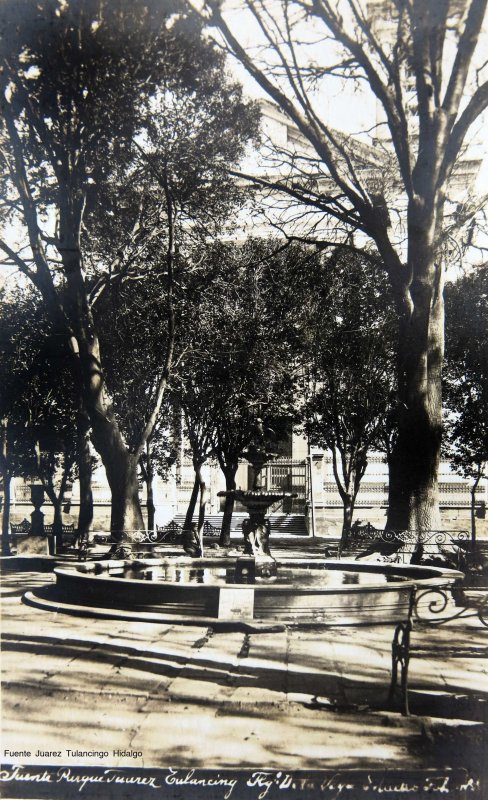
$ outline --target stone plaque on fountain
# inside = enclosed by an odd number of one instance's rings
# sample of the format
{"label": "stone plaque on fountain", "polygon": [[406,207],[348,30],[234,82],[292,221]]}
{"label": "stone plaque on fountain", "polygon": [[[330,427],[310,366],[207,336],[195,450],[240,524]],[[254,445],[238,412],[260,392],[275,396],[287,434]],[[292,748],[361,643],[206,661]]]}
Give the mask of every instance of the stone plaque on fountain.
{"label": "stone plaque on fountain", "polygon": [[246,587],[222,587],[219,594],[218,619],[244,620],[253,618],[254,612],[254,588]]}

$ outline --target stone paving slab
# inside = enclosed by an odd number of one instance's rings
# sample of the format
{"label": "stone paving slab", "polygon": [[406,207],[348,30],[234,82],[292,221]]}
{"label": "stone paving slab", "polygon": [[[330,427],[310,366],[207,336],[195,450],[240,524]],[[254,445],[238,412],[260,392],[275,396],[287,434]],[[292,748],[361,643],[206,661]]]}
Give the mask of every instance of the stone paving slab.
{"label": "stone paving slab", "polygon": [[[133,749],[144,749],[147,759],[156,765],[184,766],[190,763],[196,767],[257,767],[298,769],[377,764],[381,762],[397,765],[408,757],[408,746],[411,738],[419,736],[417,726],[411,720],[402,720],[393,735],[380,718],[370,715],[360,720],[355,716],[343,715],[339,717],[305,709],[299,706],[265,706],[265,714],[257,703],[241,707],[226,707],[212,712],[212,708],[179,703],[172,706],[170,711],[161,711],[153,704],[148,705],[141,727],[132,741]],[[421,764],[421,758],[408,761],[413,767]]]}
{"label": "stone paving slab", "polygon": [[237,677],[240,655],[245,638],[244,634],[240,632],[228,632],[225,636],[217,635],[207,631],[206,636],[196,642],[193,651],[184,668],[176,679],[171,683],[170,688],[171,697],[177,699],[202,699],[202,688],[205,687],[205,695],[208,701],[217,703],[228,702],[232,696]]}

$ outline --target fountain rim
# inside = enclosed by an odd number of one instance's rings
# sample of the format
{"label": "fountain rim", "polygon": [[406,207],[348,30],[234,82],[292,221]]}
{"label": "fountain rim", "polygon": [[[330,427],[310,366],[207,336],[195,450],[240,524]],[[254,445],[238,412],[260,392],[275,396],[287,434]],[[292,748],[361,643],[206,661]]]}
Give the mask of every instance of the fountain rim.
{"label": "fountain rim", "polygon": [[[259,593],[265,591],[278,592],[299,592],[305,594],[356,594],[370,592],[391,592],[414,587],[437,588],[452,584],[464,577],[464,573],[458,570],[435,566],[387,564],[379,562],[370,562],[359,564],[355,560],[345,559],[328,559],[324,560],[304,559],[287,559],[276,563],[285,567],[318,562],[323,567],[330,564],[336,571],[355,572],[369,572],[394,575],[412,571],[421,574],[410,579],[388,583],[375,583],[363,585],[348,584],[326,587],[300,587],[294,584],[253,583],[252,588]],[[156,585],[200,591],[206,588],[219,588],[219,584],[204,584],[167,581],[148,584],[148,580],[108,575],[109,570],[137,564],[151,566],[156,566],[162,563],[170,565],[200,568],[211,566],[227,566],[235,563],[238,557],[211,559],[199,559],[187,557],[169,557],[165,559],[138,559],[134,561],[113,559],[93,564],[102,564],[107,567],[100,573],[79,571],[77,567],[81,566],[86,567],[87,562],[75,562],[67,566],[55,568],[53,574],[78,578],[86,580],[108,581],[110,585]],[[251,588],[249,584],[232,583],[225,586],[238,590]],[[252,557],[241,557],[246,560]],[[204,562],[211,561],[211,565]]]}

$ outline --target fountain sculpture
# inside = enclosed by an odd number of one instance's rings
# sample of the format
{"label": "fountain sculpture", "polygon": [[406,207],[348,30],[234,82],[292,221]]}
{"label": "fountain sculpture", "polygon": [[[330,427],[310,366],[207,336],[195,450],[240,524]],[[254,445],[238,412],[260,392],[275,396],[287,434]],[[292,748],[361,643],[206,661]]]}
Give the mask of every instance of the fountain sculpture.
{"label": "fountain sculpture", "polygon": [[244,553],[255,559],[272,559],[269,545],[270,529],[270,523],[265,514],[273,504],[287,497],[296,497],[297,495],[290,492],[274,490],[267,491],[260,488],[260,477],[264,466],[274,454],[262,445],[252,444],[244,454],[252,467],[253,477],[251,489],[247,490],[238,489],[218,492],[221,497],[232,497],[243,505],[249,513],[249,519],[243,521]]}
{"label": "fountain sculpture", "polygon": [[249,515],[249,519],[244,520],[242,524],[244,539],[244,557],[238,558],[236,566],[235,579],[237,583],[249,583],[257,580],[266,581],[273,581],[277,574],[276,563],[270,552],[269,539],[271,530],[270,521],[266,517],[266,513],[271,505],[287,497],[297,497],[294,493],[282,491],[265,491],[260,486],[260,477],[264,466],[274,454],[262,445],[252,444],[244,454],[251,466],[253,477],[251,489],[246,491],[241,489],[218,492],[221,497],[231,497],[241,503],[246,509]]}

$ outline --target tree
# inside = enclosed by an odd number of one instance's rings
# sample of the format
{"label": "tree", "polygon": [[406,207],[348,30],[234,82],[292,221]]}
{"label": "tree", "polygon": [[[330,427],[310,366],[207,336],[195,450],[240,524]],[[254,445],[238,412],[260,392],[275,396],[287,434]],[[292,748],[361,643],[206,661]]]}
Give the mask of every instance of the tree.
{"label": "tree", "polygon": [[11,467],[9,459],[8,432],[8,422],[7,418],[3,418],[0,422],[0,470],[2,482],[3,494],[2,517],[2,543],[1,552],[2,556],[7,556],[11,555],[10,542],[10,516],[11,494],[11,484],[12,476]]}
{"label": "tree", "polygon": [[197,533],[200,544],[200,551],[203,552],[203,527],[205,519],[205,511],[208,498],[207,487],[202,469],[204,465],[213,453],[213,423],[209,408],[205,401],[205,395],[206,387],[193,386],[191,390],[187,387],[181,399],[184,415],[185,426],[184,431],[188,439],[190,446],[195,477],[194,484],[185,518],[184,528],[186,532],[191,529],[193,517],[197,501],[199,498],[199,505],[197,525]]}
{"label": "tree", "polygon": [[[8,514],[9,483],[12,475],[41,480],[54,509],[53,529],[55,541],[61,542],[62,528],[62,504],[68,483],[73,479],[78,458],[78,421],[75,402],[75,385],[63,348],[64,341],[52,336],[49,323],[33,292],[26,292],[18,303],[4,295],[0,308],[3,335],[0,347],[2,370],[2,394],[0,401],[2,418],[2,469],[6,498],[4,514]],[[8,519],[3,526],[8,529]]]}
{"label": "tree", "polygon": [[[114,411],[128,451],[137,461],[133,467],[139,470],[147,489],[147,523],[149,531],[154,529],[154,504],[152,500],[152,487],[154,472],[152,454],[160,438],[159,431],[163,423],[162,417],[168,414],[167,403],[157,401],[162,390],[161,374],[165,367],[169,371],[168,353],[173,359],[175,333],[174,302],[168,314],[168,286],[159,254],[155,259],[147,262],[142,269],[139,263],[132,264],[134,278],[105,284],[102,292],[97,282],[93,286],[98,298],[93,305],[93,315],[100,334],[100,344],[104,359],[104,379],[111,396]],[[158,413],[149,433],[146,434],[147,423],[153,416],[156,408]],[[181,277],[181,272],[177,270],[177,277]],[[143,248],[143,253],[147,255],[147,249]]]}
{"label": "tree", "polygon": [[311,444],[331,450],[334,478],[343,503],[343,539],[350,531],[356,498],[367,466],[369,451],[379,448],[389,404],[394,392],[394,358],[395,318],[387,299],[390,292],[379,259],[338,249],[322,263],[320,271],[314,269],[309,275],[309,287],[315,286],[308,304],[304,303],[300,321],[303,330],[305,371],[303,415],[305,430]]}
{"label": "tree", "polygon": [[[294,389],[297,369],[294,365],[287,308],[284,302],[285,294],[279,287],[283,281],[282,273],[304,256],[301,246],[286,246],[276,240],[249,238],[239,244],[217,242],[208,247],[206,254],[207,268],[211,281],[193,309],[193,317],[188,319],[187,326],[191,333],[191,344],[182,364],[177,390],[188,419],[193,421],[194,430],[199,429],[199,440],[205,439],[205,446],[199,448],[202,453],[215,456],[223,473],[227,492],[236,489],[235,479],[239,462],[250,446],[262,438],[259,431],[264,431],[263,443],[273,449],[290,427],[294,416]],[[229,495],[225,500],[220,542],[221,546],[229,546],[234,499]]]}
{"label": "tree", "polygon": [[[175,436],[174,426],[170,426],[169,430],[163,424],[162,419],[160,423],[156,425],[151,436],[146,443],[146,449],[140,460],[140,471],[142,478],[146,485],[147,526],[149,531],[154,530],[155,526],[154,481],[156,474],[167,481],[171,468],[177,460],[178,448],[178,441]],[[173,407],[162,417],[167,422],[178,410]]]}
{"label": "tree", "polygon": [[24,431],[6,415],[0,420],[0,470],[3,492],[2,519],[2,555],[6,556],[11,555],[10,540],[11,480],[18,474],[34,473],[34,463],[33,452],[26,449]]}
{"label": "tree", "polygon": [[[192,205],[187,196],[177,209],[189,181],[198,181],[198,191],[193,190],[193,205],[208,192],[210,205],[225,161],[239,159],[245,141],[254,129],[255,115],[248,115],[237,85],[225,80],[222,56],[202,38],[196,21],[180,14],[178,3],[144,0],[128,5],[125,0],[58,3],[52,0],[34,4],[32,0],[8,1],[2,4],[1,97],[3,116],[2,155],[8,174],[7,208],[9,221],[22,224],[25,237],[18,248],[5,238],[0,244],[8,263],[15,265],[39,290],[57,332],[71,343],[73,359],[79,371],[83,409],[91,424],[93,444],[103,460],[112,494],[112,532],[117,535],[143,526],[138,494],[137,465],[157,419],[172,363],[174,318],[172,300],[174,270],[178,254],[175,238],[179,212],[191,212]],[[166,278],[167,346],[162,355],[152,406],[134,452],[127,448],[105,379],[99,332],[93,312],[90,289],[96,293],[115,279],[133,278],[130,267],[138,249],[139,263],[147,256],[148,241],[154,247],[147,221],[141,221],[139,208],[116,204],[107,209],[106,219],[112,213],[112,242],[119,241],[116,258],[105,258],[106,273],[90,286],[84,271],[95,251],[94,222],[116,174],[135,184],[143,167],[158,188],[160,215],[166,229],[159,243]],[[210,148],[201,164],[188,163],[184,174],[173,172],[172,153],[161,154],[168,142],[184,148],[179,129],[155,151],[153,137],[171,129],[174,99],[185,96],[194,118],[200,113],[197,142],[207,138]],[[190,115],[185,133],[188,142],[194,132]],[[144,244],[138,240],[143,228]],[[86,238],[91,223],[92,238]]]}
{"label": "tree", "polygon": [[10,555],[9,535],[11,492],[11,481],[14,476],[34,469],[33,458],[33,451],[26,446],[25,427],[26,420],[21,418],[17,409],[15,399],[18,394],[24,391],[27,375],[39,353],[39,345],[43,338],[40,330],[34,343],[32,336],[33,327],[40,328],[35,306],[30,300],[23,299],[18,305],[10,301],[5,289],[1,295],[0,314],[1,329],[0,348],[0,417],[1,421],[0,468],[3,486],[2,531],[2,555]]}
{"label": "tree", "polygon": [[[398,432],[390,464],[390,500],[387,528],[422,530],[439,528],[438,475],[441,441],[441,376],[444,334],[443,281],[446,225],[453,185],[469,187],[469,171],[460,169],[460,157],[469,131],[488,105],[488,82],[482,78],[486,67],[481,36],[487,0],[392,0],[380,7],[352,0],[278,0],[271,9],[265,0],[243,0],[241,7],[254,25],[252,46],[245,46],[242,19],[225,14],[225,6],[208,0],[202,12],[209,25],[216,27],[227,48],[296,127],[297,134],[273,151],[280,168],[254,179],[258,184],[302,206],[302,230],[306,215],[312,216],[311,237],[327,239],[320,231],[336,220],[336,234],[356,231],[374,242],[388,276],[398,323],[397,383],[398,387]],[[328,116],[326,97],[335,80],[354,83],[366,103],[370,97],[381,111],[380,123],[356,137],[338,132],[333,125],[333,102]],[[477,209],[468,192],[456,208],[458,225]]]}
{"label": "tree", "polygon": [[471,532],[473,545],[476,538],[476,491],[481,479],[487,477],[488,457],[488,268],[485,264],[457,281],[446,285],[446,361],[444,377],[444,387],[446,411],[446,454],[459,474],[472,480],[471,491]]}

